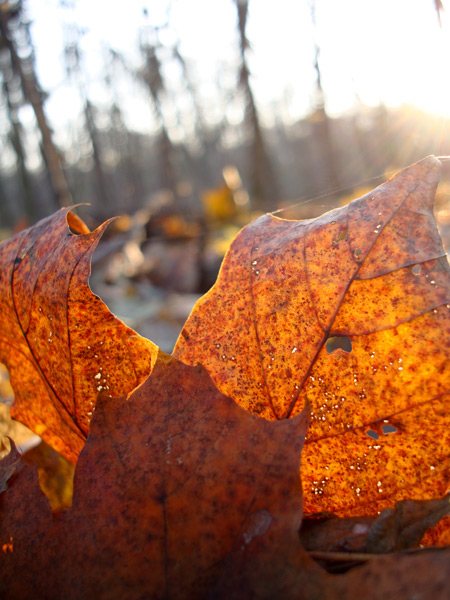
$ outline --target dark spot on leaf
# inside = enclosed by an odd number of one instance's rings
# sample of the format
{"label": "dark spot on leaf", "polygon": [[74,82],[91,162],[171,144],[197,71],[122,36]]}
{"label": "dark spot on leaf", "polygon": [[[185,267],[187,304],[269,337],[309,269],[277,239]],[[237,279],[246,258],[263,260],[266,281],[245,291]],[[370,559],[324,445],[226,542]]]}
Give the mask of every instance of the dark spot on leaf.
{"label": "dark spot on leaf", "polygon": [[382,430],[385,435],[397,432],[397,428],[392,425],[388,424],[386,424],[382,426]]}
{"label": "dark spot on leaf", "polygon": [[326,342],[326,350],[329,355],[334,352],[338,349],[342,349],[343,351],[348,353],[352,352],[352,343],[350,337],[336,336],[334,337],[329,337]]}

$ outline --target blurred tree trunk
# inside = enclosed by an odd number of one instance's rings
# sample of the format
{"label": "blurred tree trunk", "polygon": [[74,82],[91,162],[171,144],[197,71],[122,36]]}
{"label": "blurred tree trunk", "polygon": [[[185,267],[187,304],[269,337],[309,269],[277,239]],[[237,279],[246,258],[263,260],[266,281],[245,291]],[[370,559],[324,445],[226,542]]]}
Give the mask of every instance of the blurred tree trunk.
{"label": "blurred tree trunk", "polygon": [[[330,119],[326,111],[325,98],[323,90],[319,60],[320,52],[319,44],[315,41],[314,68],[316,72],[316,98],[315,107],[312,120],[316,138],[320,149],[321,159],[323,162],[323,168],[321,164],[321,171],[326,174],[326,178],[325,187],[320,190],[320,192],[338,190],[340,186],[339,170],[337,165],[335,148],[333,139]],[[316,27],[315,8],[315,0],[310,0],[311,17],[314,28]]]}
{"label": "blurred tree trunk", "polygon": [[18,108],[12,99],[14,95],[11,91],[10,87],[14,76],[11,72],[11,78],[8,82],[5,78],[3,86],[3,92],[6,102],[7,113],[11,128],[9,135],[9,140],[16,156],[17,160],[17,167],[23,195],[24,206],[27,217],[30,221],[36,220],[38,212],[35,205],[32,192],[32,188],[28,171],[25,162],[25,150],[22,141],[22,126],[18,118]]}
{"label": "blurred tree trunk", "polygon": [[102,207],[108,207],[112,204],[115,205],[114,196],[112,191],[109,187],[107,179],[105,175],[101,158],[100,147],[97,128],[95,123],[94,114],[94,109],[92,105],[84,91],[83,86],[81,86],[80,91],[84,103],[83,110],[85,117],[86,128],[91,142],[92,150],[92,154],[94,162],[94,170],[98,186],[98,190]]}
{"label": "blurred tree trunk", "polygon": [[157,46],[159,43],[157,36],[158,32],[156,28],[151,32],[156,36],[157,41],[155,45],[147,40],[141,39],[141,48],[145,61],[145,65],[139,74],[140,78],[145,84],[150,93],[155,114],[160,130],[158,141],[158,151],[160,163],[159,169],[160,177],[160,186],[171,191],[176,197],[176,175],[173,160],[174,149],[168,133],[162,108],[162,97],[165,91],[165,86],[162,74],[162,66],[157,54]]}
{"label": "blurred tree trunk", "polygon": [[43,105],[43,94],[38,84],[34,68],[34,53],[28,31],[26,32],[29,48],[29,53],[27,59],[21,59],[17,51],[15,42],[8,26],[9,19],[13,17],[20,17],[21,3],[16,12],[12,14],[0,9],[0,32],[3,44],[9,52],[13,69],[19,76],[23,92],[25,98],[32,106],[41,135],[45,159],[57,205],[66,206],[72,204],[72,199],[62,167],[61,159],[52,139],[52,132],[46,117]]}
{"label": "blurred tree trunk", "polygon": [[[126,187],[124,194],[121,194],[121,200],[127,202],[127,209],[137,209],[142,206],[144,196],[144,192],[142,180],[142,175],[136,162],[136,157],[132,147],[130,134],[127,128],[120,103],[115,76],[118,68],[123,67],[125,62],[121,56],[110,47],[108,50],[108,59],[106,63],[105,84],[111,95],[112,99],[110,110],[111,136],[112,137],[111,144],[113,148],[119,152],[119,157],[120,171],[123,171]],[[118,205],[118,210],[123,210],[125,206]]]}
{"label": "blurred tree trunk", "polygon": [[11,213],[7,199],[6,193],[5,191],[2,177],[0,175],[0,228],[4,228],[4,227],[13,225],[14,219]]}
{"label": "blurred tree trunk", "polygon": [[83,71],[81,54],[79,46],[79,41],[81,34],[79,27],[75,24],[68,26],[65,31],[64,53],[66,72],[69,80],[74,82],[81,100],[86,131],[90,141],[94,166],[95,181],[97,185],[97,191],[101,206],[109,211],[116,203],[115,194],[113,189],[109,182],[104,170],[101,154],[101,147],[97,127],[95,121],[95,110],[88,97],[86,81],[86,76]]}
{"label": "blurred tree trunk", "polygon": [[246,27],[248,11],[248,0],[235,0],[237,8],[241,61],[239,84],[244,93],[246,103],[245,110],[245,122],[248,126],[251,133],[251,183],[250,192],[258,208],[262,210],[272,210],[279,197],[279,190],[272,162],[263,135],[258,112],[250,83],[250,73],[247,62],[247,52],[249,44],[246,34]]}
{"label": "blurred tree trunk", "polygon": [[[197,141],[203,150],[205,149],[205,126],[203,112],[200,106],[195,88],[192,81],[188,66],[184,58],[179,51],[179,42],[177,39],[174,49],[174,56],[181,68],[187,91],[190,95],[195,116],[195,128]],[[207,156],[205,156],[206,160]]]}
{"label": "blurred tree trunk", "polygon": [[[119,163],[123,172],[126,183],[126,189],[121,201],[125,200],[127,203],[126,209],[137,209],[141,207],[144,196],[142,177],[136,162],[136,157],[133,153],[130,141],[130,136],[124,121],[121,110],[115,100],[111,108],[111,117],[112,131],[114,138],[120,138],[120,140],[113,140],[112,144],[114,148],[120,148]],[[125,206],[118,206],[119,210],[124,210]]]}

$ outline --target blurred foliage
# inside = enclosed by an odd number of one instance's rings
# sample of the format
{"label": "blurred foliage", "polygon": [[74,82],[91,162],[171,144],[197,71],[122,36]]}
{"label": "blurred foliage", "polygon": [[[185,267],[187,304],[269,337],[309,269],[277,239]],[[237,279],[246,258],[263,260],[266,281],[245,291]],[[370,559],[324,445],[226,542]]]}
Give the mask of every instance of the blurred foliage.
{"label": "blurred foliage", "polygon": [[[116,303],[119,314],[161,340],[164,349],[169,349],[194,297],[208,290],[214,282],[222,259],[236,231],[262,212],[275,211],[277,217],[291,219],[312,218],[365,193],[396,170],[429,154],[450,155],[450,121],[407,106],[391,109],[381,105],[368,108],[360,102],[353,112],[332,119],[328,114],[322,80],[319,35],[312,38],[311,69],[315,76],[308,115],[290,125],[277,116],[270,127],[264,126],[252,77],[252,47],[248,29],[251,1],[234,0],[230,5],[235,14],[234,49],[214,82],[222,104],[214,107],[205,100],[194,65],[183,56],[183,46],[172,25],[169,3],[165,22],[154,26],[146,9],[136,33],[136,63],[108,45],[96,59],[105,66],[99,81],[90,80],[85,42],[86,30],[76,21],[75,0],[61,2],[62,58],[67,87],[79,99],[79,114],[67,116],[66,142],[58,148],[47,119],[47,100],[52,96],[41,88],[36,71],[36,54],[25,0],[0,0],[0,187],[0,240],[71,202],[87,204],[76,209],[92,229],[109,217],[123,215],[111,224],[94,257],[93,285],[105,301]],[[147,104],[150,123],[143,123],[143,132],[131,131],[126,124],[127,102],[137,95]],[[446,246],[449,235],[449,191],[443,184],[438,201],[438,217]],[[164,320],[173,301],[178,317],[169,317],[162,331],[157,319]],[[316,33],[314,1],[310,3],[312,31]],[[102,102],[91,91],[96,87],[105,93]],[[190,295],[190,301],[179,303],[176,295]],[[448,169],[444,169],[443,183],[449,182]],[[207,119],[215,111],[220,118]],[[442,3],[435,3],[439,15]],[[240,118],[229,118],[234,111]]]}
{"label": "blurred foliage", "polygon": [[74,465],[58,453],[43,441],[25,453],[24,459],[27,464],[33,463],[37,466],[40,486],[42,490],[48,498],[53,511],[69,508],[72,504]]}
{"label": "blurred foliage", "polygon": [[[41,89],[36,71],[36,54],[25,0],[0,1],[0,119],[3,125],[0,137],[0,229],[20,228],[52,213],[56,206],[72,201],[91,203],[90,210],[82,209],[82,216],[94,225],[112,215],[151,209],[163,198],[183,220],[188,213],[202,236],[224,223],[248,220],[255,211],[271,211],[344,188],[346,194],[353,194],[355,186],[372,186],[373,179],[431,153],[441,155],[450,153],[450,123],[446,119],[431,116],[411,107],[388,109],[382,105],[369,108],[360,103],[353,113],[330,119],[322,86],[320,44],[312,39],[312,69],[316,75],[309,114],[289,126],[278,116],[271,127],[264,127],[251,73],[253,49],[247,31],[250,1],[235,0],[235,52],[229,59],[231,71],[218,74],[214,83],[222,99],[222,107],[209,107],[197,84],[195,66],[183,56],[182,46],[172,25],[169,6],[166,22],[154,27],[146,10],[136,32],[136,65],[112,47],[105,47],[102,55],[95,58],[104,64],[102,81],[90,81],[84,39],[86,31],[77,23],[73,0],[61,3],[61,35],[64,45],[62,56],[67,86],[79,100],[80,114],[67,116],[66,144],[58,149],[45,111],[50,94]],[[147,102],[154,133],[146,134],[128,130],[126,121],[127,103],[136,93]],[[91,91],[102,88],[105,97],[101,105]],[[214,122],[204,116],[213,109],[222,117]],[[186,227],[171,216],[165,227]],[[240,120],[230,120],[229,109],[240,112]],[[311,23],[315,29],[315,2],[311,2]],[[324,204],[340,204],[339,192]],[[31,108],[35,119],[24,118],[26,107]],[[441,15],[442,3],[436,3],[437,15]]]}

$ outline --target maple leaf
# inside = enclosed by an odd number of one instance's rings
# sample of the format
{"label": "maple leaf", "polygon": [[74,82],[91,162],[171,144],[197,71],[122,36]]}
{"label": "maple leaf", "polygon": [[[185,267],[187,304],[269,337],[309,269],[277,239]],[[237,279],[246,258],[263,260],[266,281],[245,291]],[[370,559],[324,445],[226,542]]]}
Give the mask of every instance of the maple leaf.
{"label": "maple leaf", "polygon": [[0,591],[8,598],[143,598],[203,598],[231,568],[235,555],[251,566],[253,554],[278,548],[281,572],[273,578],[273,585],[279,585],[287,561],[315,566],[300,549],[298,533],[301,517],[301,485],[298,474],[300,452],[307,426],[307,414],[275,424],[251,415],[217,390],[204,368],[187,366],[161,352],[150,377],[126,398],[100,398],[87,441],[76,466],[72,508],[56,516],[52,515],[48,501],[39,489],[36,467],[24,466],[15,448],[0,464],[0,489],[7,489],[1,496],[0,547],[4,548],[0,563]]}
{"label": "maple leaf", "polygon": [[[450,557],[448,549],[432,555],[381,557],[339,579],[325,574],[308,556],[299,543],[298,533],[302,516],[302,494],[299,476],[300,453],[306,429],[309,406],[293,418],[269,421],[253,416],[217,390],[204,368],[187,366],[157,350],[116,320],[87,286],[90,257],[103,228],[89,234],[82,223],[67,211],[63,211],[0,247],[5,279],[0,280],[2,315],[9,321],[0,341],[0,349],[12,372],[23,415],[31,414],[41,426],[50,415],[47,438],[75,458],[89,430],[89,435],[75,470],[73,508],[53,514],[49,502],[40,489],[35,465],[25,466],[13,444],[11,453],[0,463],[0,595],[11,598],[158,598],[270,599],[299,600],[354,598],[362,593],[373,600],[391,595],[405,600],[419,589],[434,598],[447,598],[450,592],[446,571]],[[84,430],[65,439],[67,422],[82,423],[84,411],[97,402],[97,376],[86,377],[90,355],[82,352],[105,332],[105,324],[111,336],[109,353],[102,355],[118,380],[106,393],[139,386],[126,397],[112,398],[101,394],[91,426],[86,419]],[[46,328],[55,317],[62,329],[55,329],[62,358],[45,356],[43,341],[54,338]],[[399,520],[393,512],[380,516],[378,527],[394,519],[401,534],[409,525],[410,515]],[[68,356],[75,386],[71,388],[51,369],[66,368]],[[64,258],[60,287],[54,287],[55,257]],[[120,361],[136,348],[145,354],[142,362],[136,350],[126,364],[124,380],[119,379]],[[34,404],[30,389],[37,380],[47,395]],[[81,397],[71,393],[78,388],[88,395],[88,402]],[[341,348],[329,354],[347,357]],[[430,504],[426,504],[423,520],[427,522]],[[414,541],[419,536],[413,517]],[[355,334],[345,335],[355,346]],[[26,367],[20,368],[18,356],[22,356]],[[14,268],[10,265],[15,256],[20,257]],[[69,232],[66,219],[78,234]],[[339,233],[336,244],[347,238]],[[442,419],[432,425],[439,431]],[[47,321],[39,315],[45,307]],[[399,455],[406,465],[410,457]],[[145,381],[145,369],[152,374]],[[433,391],[428,382],[422,388]],[[77,336],[82,325],[84,337]]]}
{"label": "maple leaf", "polygon": [[409,600],[419,589],[435,600],[447,598],[450,590],[447,574],[450,550],[410,557],[392,556],[375,559],[346,576],[331,577],[310,559],[299,543],[298,533],[302,509],[299,458],[308,420],[307,411],[292,419],[273,422],[251,415],[217,390],[203,367],[189,367],[161,352],[150,377],[126,397],[111,399],[101,396],[92,422],[90,434],[75,468],[73,508],[53,515],[48,500],[39,488],[36,466],[25,466],[14,446],[0,464],[0,595],[5,598],[26,600],[35,598],[101,600],[128,599],[253,600],[350,600],[363,594],[370,600],[393,597],[397,600]]}
{"label": "maple leaf", "polygon": [[178,340],[173,354],[188,364],[203,363],[219,389],[248,410],[269,419],[284,419],[299,414],[308,399],[311,405],[311,422],[302,458],[305,512],[330,511],[340,515],[369,515],[406,498],[433,498],[444,494],[449,483],[450,410],[450,284],[449,267],[432,213],[434,194],[439,179],[440,161],[432,156],[398,173],[394,178],[363,197],[312,221],[285,221],[268,214],[251,223],[236,238],[226,256],[215,286],[197,303]]}
{"label": "maple leaf", "polygon": [[103,391],[112,396],[118,396],[133,390],[150,372],[157,353],[157,347],[137,334],[112,315],[102,301],[91,292],[88,283],[91,257],[108,222],[91,233],[81,220],[65,208],[0,245],[0,312],[2,326],[0,332],[0,360],[8,367],[15,396],[11,412],[13,417],[25,424],[71,461],[75,461],[88,434],[90,421],[99,391]]}

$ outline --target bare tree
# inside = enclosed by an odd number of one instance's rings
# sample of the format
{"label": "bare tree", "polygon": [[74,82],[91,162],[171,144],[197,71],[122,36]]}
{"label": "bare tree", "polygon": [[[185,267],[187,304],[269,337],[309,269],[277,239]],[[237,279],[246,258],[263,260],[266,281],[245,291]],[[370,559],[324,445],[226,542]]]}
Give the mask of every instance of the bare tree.
{"label": "bare tree", "polygon": [[[140,47],[144,60],[144,66],[138,73],[138,77],[146,86],[149,92],[151,98],[155,116],[157,120],[160,130],[158,144],[158,152],[160,159],[160,185],[176,194],[176,177],[173,159],[174,150],[168,132],[162,107],[166,90],[164,78],[162,72],[162,64],[158,55],[158,51],[162,46],[159,39],[159,27],[154,27],[149,24],[145,28],[141,30],[140,41]],[[145,10],[143,15],[147,16]]]}
{"label": "bare tree", "polygon": [[22,1],[8,4],[3,2],[0,11],[0,32],[2,45],[9,51],[13,71],[19,76],[24,98],[32,106],[41,135],[43,155],[48,171],[51,184],[54,191],[57,203],[61,206],[71,205],[72,201],[71,196],[63,169],[61,159],[53,140],[52,131],[48,123],[44,108],[45,97],[38,83],[34,66],[34,51],[27,23],[22,14]]}
{"label": "bare tree", "polygon": [[90,141],[92,152],[92,156],[94,163],[94,170],[100,203],[104,210],[115,204],[115,195],[104,171],[101,154],[101,145],[95,120],[95,108],[88,97],[87,86],[87,78],[84,70],[82,57],[79,44],[82,32],[76,24],[72,23],[65,26],[64,56],[67,76],[69,81],[73,81],[77,89],[82,103],[85,127]]}
{"label": "bare tree", "polygon": [[109,46],[108,48],[105,63],[105,68],[104,83],[110,94],[112,101],[109,108],[110,126],[109,138],[111,147],[119,154],[119,162],[126,184],[127,190],[123,197],[130,198],[132,207],[137,208],[141,205],[144,194],[142,178],[138,164],[136,154],[130,133],[127,128],[120,102],[117,86],[117,74],[130,73],[130,70],[122,56]]}
{"label": "bare tree", "polygon": [[20,91],[20,83],[13,73],[11,69],[3,73],[3,83],[2,90],[6,103],[7,114],[11,129],[10,129],[8,137],[17,159],[17,166],[23,198],[25,211],[29,219],[33,221],[37,218],[38,212],[36,208],[33,196],[29,172],[26,166],[26,153],[23,142],[23,128],[18,116],[20,106],[23,99]]}
{"label": "bare tree", "polygon": [[250,129],[251,141],[251,184],[250,191],[259,209],[270,209],[278,199],[278,186],[272,162],[264,138],[257,108],[250,82],[250,72],[247,60],[247,53],[250,46],[246,34],[246,28],[248,12],[248,0],[235,0],[238,16],[239,41],[241,61],[239,76],[239,86],[245,95],[245,122]]}
{"label": "bare tree", "polygon": [[[314,67],[316,74],[316,96],[313,117],[313,122],[315,137],[318,143],[321,161],[320,170],[326,175],[323,187],[319,188],[319,192],[338,189],[340,185],[333,138],[332,133],[330,120],[326,110],[325,98],[322,85],[321,73],[319,60],[320,56],[320,47],[317,41],[314,42]],[[313,26],[316,30],[316,26],[315,0],[310,0],[310,9]]]}

